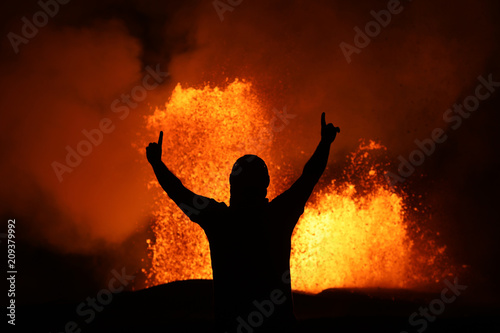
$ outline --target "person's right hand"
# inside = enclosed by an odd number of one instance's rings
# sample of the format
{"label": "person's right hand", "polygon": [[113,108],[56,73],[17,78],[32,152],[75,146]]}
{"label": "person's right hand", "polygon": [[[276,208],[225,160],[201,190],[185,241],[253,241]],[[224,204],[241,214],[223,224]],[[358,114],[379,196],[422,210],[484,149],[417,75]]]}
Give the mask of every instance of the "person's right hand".
{"label": "person's right hand", "polygon": [[161,162],[162,148],[163,135],[163,131],[160,131],[158,142],[151,142],[146,149],[146,154],[148,161],[151,165],[157,164],[157,163]]}
{"label": "person's right hand", "polygon": [[338,132],[339,133],[340,133],[340,129],[339,127],[335,127],[332,123],[327,124],[325,118],[325,112],[323,112],[321,116],[321,140],[331,144],[335,139]]}

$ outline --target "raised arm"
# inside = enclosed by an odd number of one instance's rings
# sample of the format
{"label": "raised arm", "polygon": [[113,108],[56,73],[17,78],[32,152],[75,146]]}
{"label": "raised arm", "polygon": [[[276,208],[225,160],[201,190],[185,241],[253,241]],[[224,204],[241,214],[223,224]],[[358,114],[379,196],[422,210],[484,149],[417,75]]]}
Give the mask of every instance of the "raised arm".
{"label": "raised arm", "polygon": [[306,164],[301,175],[289,189],[279,196],[288,206],[296,207],[296,208],[301,215],[303,208],[324,171],[326,167],[328,160],[331,145],[340,131],[341,130],[330,123],[328,125],[325,120],[325,114],[323,111],[321,118],[321,140],[312,156]]}
{"label": "raised arm", "polygon": [[312,185],[312,188],[318,182],[327,165],[331,145],[340,131],[340,128],[336,127],[331,123],[327,124],[325,118],[325,113],[323,112],[321,116],[321,140],[314,153],[305,166],[302,174],[298,181],[306,181]]}
{"label": "raised arm", "polygon": [[153,169],[159,183],[168,195],[183,211],[191,220],[195,221],[201,210],[206,208],[210,204],[210,199],[196,194],[185,187],[182,183],[167,167],[161,160],[162,152],[163,131],[161,131],[159,137],[158,142],[151,142],[146,149],[147,158]]}

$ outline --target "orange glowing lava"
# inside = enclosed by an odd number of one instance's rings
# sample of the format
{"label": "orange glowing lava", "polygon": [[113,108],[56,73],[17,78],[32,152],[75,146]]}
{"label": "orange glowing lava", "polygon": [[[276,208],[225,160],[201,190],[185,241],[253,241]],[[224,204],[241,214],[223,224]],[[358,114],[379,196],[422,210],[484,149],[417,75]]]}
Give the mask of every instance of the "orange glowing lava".
{"label": "orange glowing lava", "polygon": [[[368,287],[415,288],[444,276],[444,270],[435,264],[444,251],[429,240],[424,247],[415,245],[414,238],[408,227],[411,222],[405,213],[404,198],[393,191],[383,179],[383,165],[376,163],[370,158],[374,152],[385,150],[383,146],[370,141],[350,156],[350,167],[343,174],[342,180],[332,180],[327,186],[317,187],[296,227],[292,240],[291,270],[293,289],[313,293],[336,287]],[[229,173],[235,160],[245,154],[257,154],[267,162],[271,176],[271,185],[268,192],[270,200],[287,188],[279,188],[280,167],[270,154],[273,140],[265,110],[248,82],[236,80],[223,89],[207,86],[201,89],[176,87],[164,109],[158,109],[147,120],[147,129],[153,139],[161,129],[165,132],[163,144],[163,161],[183,182],[186,186],[195,192],[228,203],[229,199]],[[208,279],[212,277],[208,242],[202,229],[188,219],[162,191],[151,172],[150,186],[158,193],[155,205],[154,240],[149,240],[151,266],[144,269],[147,287],[173,281],[191,279]]]}

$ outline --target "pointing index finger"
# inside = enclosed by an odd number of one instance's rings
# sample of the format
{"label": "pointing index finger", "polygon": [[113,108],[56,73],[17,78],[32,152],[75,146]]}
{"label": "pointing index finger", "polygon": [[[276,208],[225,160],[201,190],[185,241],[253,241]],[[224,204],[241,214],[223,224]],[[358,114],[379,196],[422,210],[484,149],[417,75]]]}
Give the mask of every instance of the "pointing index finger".
{"label": "pointing index finger", "polygon": [[163,131],[160,131],[158,142],[159,145],[162,146],[163,136]]}
{"label": "pointing index finger", "polygon": [[324,111],[321,116],[321,123],[322,127],[326,126],[325,113]]}

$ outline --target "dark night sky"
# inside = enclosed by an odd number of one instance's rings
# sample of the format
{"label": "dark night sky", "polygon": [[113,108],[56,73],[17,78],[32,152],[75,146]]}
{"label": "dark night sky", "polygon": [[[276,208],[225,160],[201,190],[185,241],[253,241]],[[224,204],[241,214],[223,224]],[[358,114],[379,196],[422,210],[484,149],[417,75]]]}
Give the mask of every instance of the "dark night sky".
{"label": "dark night sky", "polygon": [[[238,77],[250,79],[269,104],[291,106],[303,119],[291,125],[281,139],[288,144],[311,152],[314,142],[309,135],[316,118],[307,116],[327,109],[342,129],[343,139],[337,147],[339,157],[354,150],[360,138],[378,140],[386,146],[396,171],[398,155],[407,156],[416,148],[414,140],[427,138],[435,127],[444,128],[448,138],[405,183],[411,193],[423,195],[423,203],[430,208],[432,229],[440,231],[441,239],[454,262],[470,266],[469,282],[479,301],[486,299],[498,279],[498,223],[499,153],[500,94],[494,93],[455,130],[442,120],[445,111],[474,92],[480,75],[500,81],[499,55],[500,4],[495,0],[467,1],[402,1],[404,9],[347,64],[339,45],[342,41],[353,44],[354,28],[371,20],[370,11],[386,9],[388,1],[284,1],[244,1],[232,11],[226,11],[222,22],[210,1],[72,1],[59,7],[58,12],[16,53],[7,37],[10,32],[21,34],[24,16],[30,19],[41,9],[36,1],[5,1],[0,12],[1,53],[0,58],[1,159],[0,168],[4,177],[1,194],[2,226],[10,218],[16,218],[19,274],[19,302],[34,303],[62,299],[82,299],[107,283],[113,269],[127,268],[139,274],[149,232],[151,195],[144,184],[145,160],[132,145],[144,125],[143,116],[152,112],[148,105],[162,105],[177,82],[198,86],[206,81],[219,82]],[[147,68],[158,66],[172,74],[140,104],[74,171],[59,182],[51,166],[52,161],[64,159],[66,145],[75,145],[82,137],[81,130],[95,127],[103,117],[115,117],[110,108],[112,101],[139,83]],[[299,171],[303,162],[299,153],[283,148],[284,154]]]}

